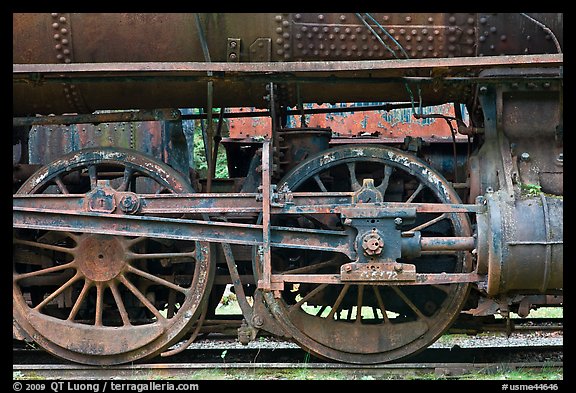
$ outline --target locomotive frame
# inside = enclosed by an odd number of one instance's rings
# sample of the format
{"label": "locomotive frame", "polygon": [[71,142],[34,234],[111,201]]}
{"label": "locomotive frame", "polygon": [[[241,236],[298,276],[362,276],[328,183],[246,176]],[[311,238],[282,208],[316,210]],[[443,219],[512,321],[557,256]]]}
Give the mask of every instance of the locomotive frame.
{"label": "locomotive frame", "polygon": [[[225,49],[210,53],[213,15],[189,16],[198,29],[200,61],[85,61],[80,53],[63,52],[71,40],[70,16],[50,15],[57,31],[57,63],[17,60],[14,66],[14,143],[22,143],[22,158],[13,172],[18,189],[13,195],[14,259],[14,337],[35,341],[56,356],[88,364],[116,364],[183,350],[167,349],[184,338],[193,342],[226,283],[235,289],[243,317],[238,336],[245,344],[262,331],[289,338],[318,356],[349,363],[382,363],[413,355],[431,344],[464,313],[479,316],[515,311],[524,316],[536,305],[562,305],[563,268],[562,99],[563,55],[555,32],[531,16],[394,14],[357,16],[356,24],[343,23],[349,15],[313,14],[260,15],[263,24],[270,22],[282,43],[248,33],[249,39],[226,36]],[[424,118],[421,107],[449,102],[465,103],[471,118],[467,126],[458,110],[455,116],[437,115],[468,138],[474,151],[466,160],[466,171],[441,171],[416,149],[387,146],[380,138],[369,144],[349,143],[330,148],[313,138],[326,132],[312,127],[285,128],[289,110],[304,115],[303,98],[321,103],[345,98],[344,102],[403,101],[416,117]],[[162,121],[163,163],[129,148],[91,148],[72,152],[38,169],[26,162],[27,134],[33,125],[98,123],[149,120]],[[252,158],[241,188],[225,193],[213,192],[215,159],[219,137],[212,118],[233,117],[213,108],[248,104],[265,109],[272,126]],[[321,31],[329,27],[371,32],[385,58],[340,61],[332,51],[319,58],[289,45],[307,37],[312,49],[318,48],[319,35],[299,35],[294,27]],[[180,109],[192,102],[205,105],[208,174],[201,192],[195,191],[188,167],[188,147],[182,131]],[[401,45],[390,31],[433,18],[447,22],[441,30],[447,41],[445,52],[409,58],[405,33]],[[494,27],[500,28],[511,18],[531,26],[533,37],[501,38],[486,56],[479,52]],[[302,163],[293,158],[288,168],[281,168],[283,148],[292,131],[306,134]],[[413,37],[433,36],[437,21],[426,26],[416,25]],[[383,40],[387,36],[407,58],[400,58]],[[236,18],[223,15],[224,26],[237,26]],[[15,17],[15,33],[29,24]],[[526,46],[533,54],[520,54]],[[115,111],[95,114],[95,109]]]}

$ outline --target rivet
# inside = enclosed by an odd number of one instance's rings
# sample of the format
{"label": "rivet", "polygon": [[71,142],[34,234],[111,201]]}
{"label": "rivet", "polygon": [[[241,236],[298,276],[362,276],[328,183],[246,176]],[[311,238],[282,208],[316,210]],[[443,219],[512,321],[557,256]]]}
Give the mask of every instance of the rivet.
{"label": "rivet", "polygon": [[296,15],[295,13],[295,19],[301,19],[301,14],[297,13]]}
{"label": "rivet", "polygon": [[303,45],[301,42],[297,44],[297,48],[300,49],[302,49]]}
{"label": "rivet", "polygon": [[345,28],[345,33],[349,34],[351,31],[352,30],[348,27]]}
{"label": "rivet", "polygon": [[474,20],[475,21],[473,17],[469,17],[467,20],[468,24],[472,24],[470,25],[474,24]]}
{"label": "rivet", "polygon": [[399,30],[399,32],[401,35],[405,34],[405,28],[404,30],[403,28]]}
{"label": "rivet", "polygon": [[395,28],[394,30],[393,28],[389,30],[390,35],[391,34],[394,34],[395,32]]}
{"label": "rivet", "polygon": [[467,51],[467,54],[471,55],[472,53],[473,55],[473,49],[469,48]]}
{"label": "rivet", "polygon": [[411,22],[412,20],[411,16],[406,16],[405,18],[406,22]]}
{"label": "rivet", "polygon": [[453,43],[456,42],[457,38],[454,36],[452,36],[448,38],[449,42]]}
{"label": "rivet", "polygon": [[342,44],[340,47],[340,49],[344,51],[346,48],[346,44]]}
{"label": "rivet", "polygon": [[335,44],[331,44],[330,47],[331,50],[335,50],[336,49],[336,45]]}
{"label": "rivet", "polygon": [[311,49],[315,48],[314,47],[314,45],[315,44],[312,43],[308,44],[308,48]]}
{"label": "rivet", "polygon": [[52,26],[54,29],[58,29],[59,27],[59,23],[56,22],[52,24]]}
{"label": "rivet", "polygon": [[430,43],[431,42],[434,40],[433,36],[428,36],[427,39]]}
{"label": "rivet", "polygon": [[417,48],[418,51],[422,51],[423,49],[424,48],[420,45],[418,45]]}
{"label": "rivet", "polygon": [[356,39],[356,35],[354,34],[353,33],[350,37],[351,40],[355,40]]}
{"label": "rivet", "polygon": [[490,32],[495,33],[497,30],[498,29],[494,26],[491,26],[490,28]]}
{"label": "rivet", "polygon": [[340,29],[339,27],[334,27],[334,32],[337,33],[341,30]]}
{"label": "rivet", "polygon": [[282,55],[284,52],[284,50],[282,49],[278,49],[277,52],[278,55]]}
{"label": "rivet", "polygon": [[283,28],[281,27],[277,27],[276,30],[276,32],[280,34],[281,33],[283,32]]}
{"label": "rivet", "polygon": [[405,37],[406,41],[410,41],[412,38],[412,36],[410,35],[408,35]]}
{"label": "rivet", "polygon": [[313,51],[313,55],[317,56],[319,53],[319,52],[317,49]]}
{"label": "rivet", "polygon": [[287,32],[283,33],[283,35],[284,38],[289,38],[290,36],[291,35]]}
{"label": "rivet", "polygon": [[388,15],[384,15],[383,18],[384,21],[388,21],[389,20],[389,16]]}
{"label": "rivet", "polygon": [[433,18],[432,17],[428,17],[427,21],[430,23],[433,23]]}
{"label": "rivet", "polygon": [[396,41],[399,41],[400,37],[399,35],[395,35],[395,37],[394,37]]}
{"label": "rivet", "polygon": [[303,55],[306,55],[308,53],[307,49],[303,49],[302,52]]}
{"label": "rivet", "polygon": [[479,41],[481,42],[485,42],[486,38],[486,37],[482,35],[482,36],[479,37]]}
{"label": "rivet", "polygon": [[61,34],[66,35],[68,31],[67,30],[66,28],[63,28],[60,30]]}
{"label": "rivet", "polygon": [[68,45],[69,41],[66,39],[62,39],[61,43],[64,45]]}
{"label": "rivet", "polygon": [[416,29],[412,29],[411,32],[412,35],[416,35],[417,34],[417,30]]}
{"label": "rivet", "polygon": [[306,26],[302,26],[301,29],[302,32],[306,32],[308,29],[308,27]]}
{"label": "rivet", "polygon": [[286,43],[282,46],[286,49],[289,49],[290,48],[290,44],[288,43]]}
{"label": "rivet", "polygon": [[66,58],[65,61],[65,63],[70,63],[71,62],[70,58]]}
{"label": "rivet", "polygon": [[51,13],[51,16],[55,18],[58,17],[59,14],[57,13]]}
{"label": "rivet", "polygon": [[340,34],[339,38],[341,39],[339,40],[345,40],[346,37],[345,34]]}
{"label": "rivet", "polygon": [[361,27],[358,27],[355,29],[356,33],[360,33],[362,31]]}
{"label": "rivet", "polygon": [[487,18],[483,16],[484,17],[481,17],[479,21],[480,21],[481,24],[486,24],[487,20]]}
{"label": "rivet", "polygon": [[454,16],[450,16],[448,20],[450,23],[455,23],[456,21],[456,17]]}
{"label": "rivet", "polygon": [[340,15],[339,19],[342,21],[345,21],[346,17],[345,15]]}
{"label": "rivet", "polygon": [[66,55],[70,54],[70,50],[69,49],[65,49],[64,48],[63,53]]}
{"label": "rivet", "polygon": [[417,54],[417,52],[413,51],[411,53],[411,57],[415,57]]}
{"label": "rivet", "polygon": [[410,51],[412,48],[412,46],[410,45],[406,45],[405,48],[406,50]]}
{"label": "rivet", "polygon": [[440,33],[441,32],[437,29],[434,30],[434,35],[439,35]]}
{"label": "rivet", "polygon": [[328,38],[331,40],[335,39],[334,38],[334,34],[329,34]]}
{"label": "rivet", "polygon": [[66,22],[66,18],[63,16],[59,18],[59,21],[63,23],[64,22]]}
{"label": "rivet", "polygon": [[55,47],[56,50],[61,50],[62,48],[61,44],[56,44]]}
{"label": "rivet", "polygon": [[362,34],[361,37],[362,40],[366,40],[367,38],[366,34]]}
{"label": "rivet", "polygon": [[319,20],[323,20],[324,19],[324,15],[323,14],[319,14],[318,17]]}
{"label": "rivet", "polygon": [[467,34],[469,35],[473,35],[474,33],[474,29],[470,28],[467,30]]}
{"label": "rivet", "polygon": [[59,54],[55,57],[60,60],[63,59],[64,56],[61,54]]}
{"label": "rivet", "polygon": [[454,45],[449,45],[448,49],[449,49],[450,52],[454,51],[456,48]]}
{"label": "rivet", "polygon": [[319,27],[317,26],[315,26],[312,28],[313,32],[317,33],[319,31]]}
{"label": "rivet", "polygon": [[490,45],[490,49],[493,50],[495,50],[495,45],[491,44],[493,45]]}
{"label": "rivet", "polygon": [[507,37],[506,35],[501,35],[500,38],[501,41],[506,41]]}
{"label": "rivet", "polygon": [[54,34],[53,38],[56,40],[59,40],[60,39],[60,35],[58,34]]}
{"label": "rivet", "polygon": [[280,15],[276,15],[275,18],[276,21],[278,22],[282,21],[282,16]]}
{"label": "rivet", "polygon": [[281,44],[285,41],[281,38],[277,38],[276,41],[277,44]]}
{"label": "rivet", "polygon": [[324,35],[321,33],[320,32],[317,36],[318,39],[321,40],[323,39]]}
{"label": "rivet", "polygon": [[357,46],[356,45],[352,45],[351,48],[352,51],[356,51],[357,50]]}
{"label": "rivet", "polygon": [[466,41],[466,43],[471,45],[472,44],[474,43],[474,39],[472,38],[468,38]]}
{"label": "rivet", "polygon": [[422,42],[422,37],[421,36],[417,36],[416,39],[416,41],[420,42],[421,40]]}
{"label": "rivet", "polygon": [[328,33],[329,32],[329,28],[326,26],[324,26],[322,30],[323,30],[324,33]]}
{"label": "rivet", "polygon": [[435,48],[434,47],[433,45],[429,45],[428,48],[429,51],[431,51]]}
{"label": "rivet", "polygon": [[290,23],[288,22],[290,21],[284,20],[282,23],[283,26],[288,27]]}
{"label": "rivet", "polygon": [[428,34],[428,30],[425,28],[424,29],[423,28],[421,32],[423,35],[427,35]]}

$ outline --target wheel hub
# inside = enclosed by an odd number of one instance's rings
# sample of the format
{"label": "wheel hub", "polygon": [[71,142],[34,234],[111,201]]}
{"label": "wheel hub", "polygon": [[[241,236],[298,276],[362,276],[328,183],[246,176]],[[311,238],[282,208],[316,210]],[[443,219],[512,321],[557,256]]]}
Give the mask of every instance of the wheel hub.
{"label": "wheel hub", "polygon": [[122,243],[117,237],[106,235],[82,235],[79,241],[77,254],[75,259],[79,270],[89,279],[96,282],[104,282],[114,279],[123,270],[126,265],[125,259],[121,257],[125,254],[125,249]]}

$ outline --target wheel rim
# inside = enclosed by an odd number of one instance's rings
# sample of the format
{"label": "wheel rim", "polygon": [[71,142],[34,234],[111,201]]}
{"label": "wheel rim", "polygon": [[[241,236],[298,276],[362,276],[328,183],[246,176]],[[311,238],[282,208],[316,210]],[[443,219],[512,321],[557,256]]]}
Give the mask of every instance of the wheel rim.
{"label": "wheel rim", "polygon": [[[458,315],[468,294],[470,284],[458,284],[415,286],[336,284],[297,284],[286,284],[279,298],[270,293],[263,294],[271,311],[289,335],[300,345],[317,356],[350,363],[371,364],[391,361],[415,354],[429,346],[447,329]],[[398,149],[373,146],[343,146],[317,155],[302,163],[289,172],[280,183],[280,187],[287,185],[292,192],[356,191],[361,187],[363,178],[373,178],[377,187],[384,195],[384,201],[460,203],[459,197],[442,176],[420,160]],[[350,260],[340,254],[322,252],[273,249],[272,268],[274,274],[289,273],[339,273],[340,266]],[[470,225],[466,214],[444,214],[441,218],[439,214],[418,215],[416,223],[401,230],[406,230],[419,226],[424,236],[470,236]],[[454,272],[470,271],[470,255],[460,252],[451,254],[426,255],[408,261],[415,264],[419,273]],[[314,219],[300,216],[276,218],[275,225],[340,230],[338,216],[322,215]]]}
{"label": "wheel rim", "polygon": [[[77,362],[96,365],[119,364],[156,355],[182,337],[198,318],[207,298],[213,275],[208,244],[203,242],[187,242],[137,237],[126,237],[109,235],[18,229],[13,231],[14,258],[13,263],[13,316],[18,325],[43,348],[60,357]],[[93,189],[99,180],[108,180],[110,186],[120,191],[131,191],[137,193],[172,193],[193,192],[192,188],[184,178],[170,167],[147,156],[127,149],[115,148],[93,148],[74,152],[57,160],[38,171],[21,186],[19,194],[54,194],[65,193],[84,194]]]}

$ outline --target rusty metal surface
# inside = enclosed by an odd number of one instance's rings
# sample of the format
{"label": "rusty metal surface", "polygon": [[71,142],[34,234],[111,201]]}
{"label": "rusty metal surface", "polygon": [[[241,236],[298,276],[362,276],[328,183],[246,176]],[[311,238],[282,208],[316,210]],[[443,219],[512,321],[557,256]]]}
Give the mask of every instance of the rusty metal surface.
{"label": "rusty metal surface", "polygon": [[[91,234],[80,228],[73,232],[57,232],[50,224],[44,233],[17,228],[13,233],[14,257],[13,288],[13,317],[17,324],[40,345],[54,355],[86,364],[103,365],[123,363],[160,353],[164,347],[179,339],[195,321],[207,298],[214,272],[210,257],[210,248],[205,242],[189,243],[188,248],[178,249],[166,242],[159,247],[149,238],[119,237],[111,233]],[[138,176],[138,184],[156,183],[146,188],[174,192],[192,192],[192,187],[179,174],[166,165],[134,151],[117,147],[112,150],[104,148],[88,149],[61,157],[51,165],[37,172],[22,185],[18,193],[52,195],[84,190],[89,204],[75,208],[109,212],[115,205],[110,203],[111,177],[117,181],[112,184],[120,191],[130,189],[138,192],[135,183]],[[89,177],[75,185],[65,185],[62,179],[69,173],[80,172],[87,170]],[[161,271],[154,267],[162,259],[165,270]],[[181,306],[175,311],[176,299]],[[187,265],[189,270],[180,270]]]}

